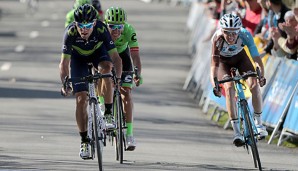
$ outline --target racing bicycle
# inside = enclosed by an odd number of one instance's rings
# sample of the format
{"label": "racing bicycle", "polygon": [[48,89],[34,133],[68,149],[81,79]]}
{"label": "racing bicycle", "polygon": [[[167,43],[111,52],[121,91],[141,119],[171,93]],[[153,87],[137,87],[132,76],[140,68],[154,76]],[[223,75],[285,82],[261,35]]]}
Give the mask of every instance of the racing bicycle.
{"label": "racing bicycle", "polygon": [[245,143],[244,148],[247,150],[248,154],[251,154],[255,168],[259,168],[260,171],[262,170],[262,168],[258,150],[257,146],[258,136],[260,135],[257,130],[257,128],[254,121],[253,116],[249,108],[248,103],[246,99],[244,93],[243,89],[244,90],[243,86],[240,81],[245,80],[249,77],[256,77],[259,79],[261,78],[260,71],[258,67],[257,67],[255,72],[247,72],[242,75],[240,75],[237,68],[231,68],[231,72],[232,76],[231,78],[224,79],[219,81],[216,76],[214,79],[215,84],[215,88],[219,91],[220,91],[220,89],[219,85],[226,82],[235,82],[234,86],[236,90],[237,98],[237,106],[238,118],[240,125],[240,129],[242,133],[243,139]]}
{"label": "racing bicycle", "polygon": [[[118,84],[119,78],[116,77],[116,74],[114,69],[112,70],[113,76],[113,80],[115,87],[114,86],[113,103],[113,111],[115,119],[116,127],[115,132],[114,130],[114,135],[113,139],[115,143],[115,146],[116,160],[119,161],[122,165],[123,161],[123,152],[127,150],[126,143],[125,129],[127,128],[126,123],[125,114],[123,110],[123,106],[122,99],[120,91],[120,84]],[[136,77],[140,77],[137,74],[137,67],[135,67],[134,71],[123,71],[122,73],[128,74],[132,74],[136,73]]]}
{"label": "racing bicycle", "polygon": [[101,110],[101,105],[99,105],[95,90],[96,82],[99,79],[110,77],[112,77],[112,73],[106,74],[101,74],[97,72],[93,72],[93,66],[92,64],[88,64],[88,69],[89,75],[84,77],[78,78],[70,78],[66,77],[64,83],[64,89],[69,88],[71,82],[75,83],[88,82],[88,110],[89,108],[88,115],[88,137],[90,141],[91,149],[91,155],[88,159],[94,159],[96,155],[94,154],[97,154],[98,166],[100,171],[104,170],[103,169],[102,156],[103,151],[103,147],[106,146],[106,130],[104,118],[104,113],[102,109]]}

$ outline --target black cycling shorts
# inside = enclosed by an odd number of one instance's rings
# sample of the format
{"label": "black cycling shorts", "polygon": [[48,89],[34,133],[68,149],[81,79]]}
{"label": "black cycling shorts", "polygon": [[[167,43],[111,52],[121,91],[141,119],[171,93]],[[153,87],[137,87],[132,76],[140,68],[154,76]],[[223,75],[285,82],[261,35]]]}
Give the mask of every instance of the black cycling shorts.
{"label": "black cycling shorts", "polygon": [[[126,50],[119,54],[120,58],[121,56],[122,61],[123,71],[133,71],[133,65],[132,60],[130,55],[130,51],[128,47],[127,46]],[[133,74],[123,73],[122,72],[121,79],[122,83],[122,87],[128,87],[132,88],[133,82]]]}
{"label": "black cycling shorts", "polygon": [[[108,54],[105,48],[99,48],[99,49],[95,51],[92,55],[88,56],[84,56],[76,54],[77,55],[73,55],[72,54],[70,67],[71,71],[71,76],[72,78],[79,77],[83,77],[88,75],[88,63],[93,63],[93,66],[98,68],[99,63],[105,61],[110,61],[111,63],[111,59]],[[84,82],[73,82],[72,85],[74,94],[75,93],[84,91],[88,91],[88,83]]]}

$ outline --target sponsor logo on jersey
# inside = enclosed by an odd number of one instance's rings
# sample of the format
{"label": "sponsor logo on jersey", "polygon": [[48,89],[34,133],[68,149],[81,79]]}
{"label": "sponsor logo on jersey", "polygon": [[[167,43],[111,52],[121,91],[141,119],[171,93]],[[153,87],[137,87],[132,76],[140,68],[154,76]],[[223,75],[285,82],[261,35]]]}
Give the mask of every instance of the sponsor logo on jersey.
{"label": "sponsor logo on jersey", "polygon": [[132,78],[132,76],[130,75],[126,75],[124,81],[125,82],[131,82]]}

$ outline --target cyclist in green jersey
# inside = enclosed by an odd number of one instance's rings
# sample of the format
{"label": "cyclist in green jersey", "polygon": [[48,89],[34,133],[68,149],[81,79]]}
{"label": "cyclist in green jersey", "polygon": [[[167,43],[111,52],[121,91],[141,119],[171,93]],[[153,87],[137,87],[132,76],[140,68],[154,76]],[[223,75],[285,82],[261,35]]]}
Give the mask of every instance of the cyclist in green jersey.
{"label": "cyclist in green jersey", "polygon": [[92,6],[96,9],[98,13],[97,15],[97,19],[100,19],[98,20],[103,21],[103,12],[101,8],[101,5],[99,0],[75,0],[74,4],[73,9],[68,12],[66,16],[65,27],[66,27],[71,23],[74,21],[74,13],[75,9],[76,9],[80,6],[84,5],[85,4],[92,4]]}
{"label": "cyclist in green jersey", "polygon": [[128,151],[133,151],[136,146],[136,142],[133,136],[133,118],[132,114],[133,108],[133,104],[131,91],[133,84],[133,80],[137,86],[142,85],[143,81],[141,74],[142,67],[139,52],[139,48],[135,30],[133,26],[127,23],[127,19],[126,12],[122,8],[116,7],[110,7],[105,14],[105,21],[104,21],[107,25],[112,38],[116,46],[118,53],[122,60],[123,71],[133,71],[133,66],[136,66],[138,69],[136,74],[135,72],[135,77],[133,77],[133,74],[127,74],[123,73],[121,77],[122,84],[120,92],[122,96],[127,128],[126,136],[127,140],[127,147],[126,145]]}

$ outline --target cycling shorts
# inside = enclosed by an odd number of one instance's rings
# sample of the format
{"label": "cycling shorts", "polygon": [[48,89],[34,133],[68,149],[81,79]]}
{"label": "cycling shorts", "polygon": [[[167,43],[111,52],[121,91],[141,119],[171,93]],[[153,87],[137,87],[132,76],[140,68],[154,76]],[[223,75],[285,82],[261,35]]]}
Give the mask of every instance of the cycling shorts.
{"label": "cycling shorts", "polygon": [[231,71],[229,70],[233,67],[239,68],[238,69],[239,73],[242,74],[243,74],[243,72],[251,71],[255,71],[254,67],[251,61],[246,53],[244,49],[243,50],[238,53],[238,54],[231,57],[228,57],[220,56],[219,62],[218,77],[221,80],[225,78],[223,77],[230,76],[231,76]]}
{"label": "cycling shorts", "polygon": [[[99,63],[105,61],[110,61],[111,63],[111,59],[108,54],[105,48],[99,48],[99,49],[95,51],[92,55],[88,56],[84,56],[76,54],[77,55],[72,55],[71,60],[70,66],[71,70],[71,76],[72,78],[79,77],[83,77],[89,75],[88,70],[88,63],[92,63],[94,67],[96,67],[98,68]],[[88,91],[88,83],[84,82],[73,82],[72,85],[74,94],[75,93],[84,91]]]}
{"label": "cycling shorts", "polygon": [[[119,54],[120,58],[121,56],[122,61],[123,71],[133,71],[133,67],[132,60],[130,55],[130,51],[128,47],[127,46],[126,50]],[[121,79],[122,85],[120,86],[125,87],[127,87],[132,88],[133,82],[133,74],[123,73],[122,72]]]}

